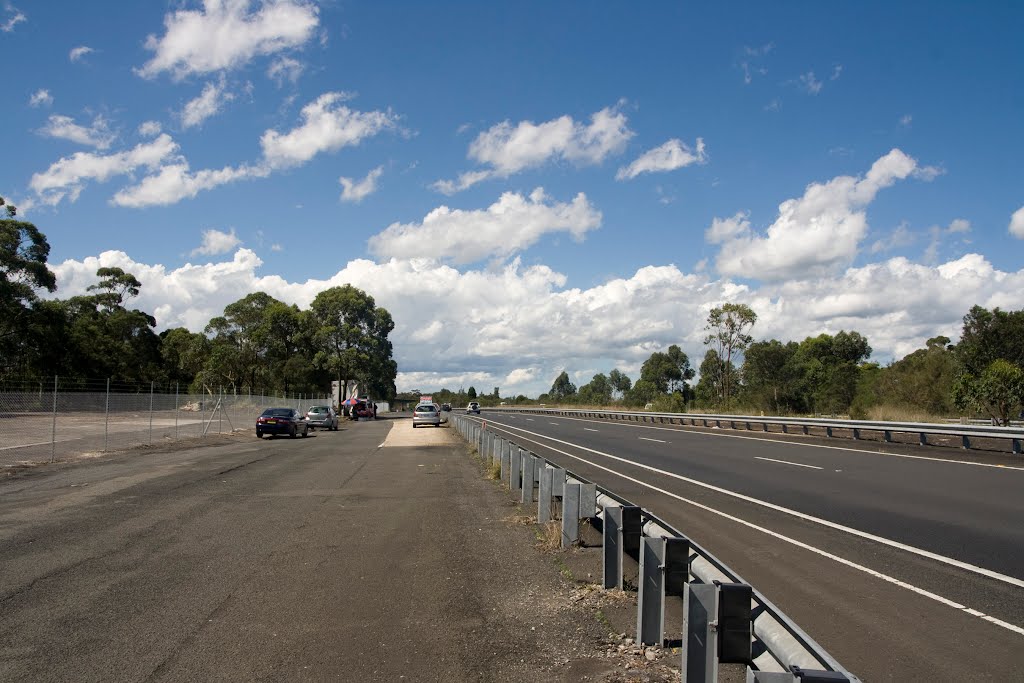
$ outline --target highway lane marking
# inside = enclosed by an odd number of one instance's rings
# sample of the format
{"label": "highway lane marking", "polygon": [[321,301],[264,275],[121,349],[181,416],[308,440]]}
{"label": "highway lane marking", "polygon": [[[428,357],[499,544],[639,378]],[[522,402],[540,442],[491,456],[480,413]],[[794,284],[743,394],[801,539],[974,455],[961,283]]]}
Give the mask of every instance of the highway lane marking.
{"label": "highway lane marking", "polygon": [[643,440],[660,443],[667,443],[669,442],[663,440],[644,437],[638,437],[638,439]]}
{"label": "highway lane marking", "polygon": [[[570,442],[509,426],[510,429],[575,448],[685,482],[707,489],[834,529],[924,557],[1019,587],[1024,588],[1024,580],[912,546],[867,532],[814,516],[789,508],[664,470]],[[593,465],[593,463],[578,456],[570,456]]]}
{"label": "highway lane marking", "polygon": [[817,448],[891,457],[932,461],[943,463],[965,465],[1023,471],[1024,467],[1018,466],[976,462],[934,457],[876,451],[838,446],[811,444],[804,442],[796,442],[780,439],[767,439],[758,437],[736,434],[704,432],[677,428],[691,425],[678,425],[674,428],[657,426],[640,423],[634,423],[578,418],[565,416],[563,419],[576,421],[607,424],[611,426],[639,428],[678,432],[714,437],[743,439],[763,442],[776,443],[812,448]]}
{"label": "highway lane marking", "polygon": [[598,430],[584,427],[583,429],[586,431],[596,432],[600,431]]}
{"label": "highway lane marking", "polygon": [[[768,535],[915,593],[1024,636],[1024,628],[985,614],[950,599],[834,554],[777,532],[643,481],[568,452],[557,449],[532,439],[525,439],[555,452],[580,461],[649,489]],[[733,492],[667,472],[662,472],[652,467],[631,462],[622,458],[520,429],[515,429],[522,432],[577,448],[673,477],[786,512],[870,539],[872,535],[768,503]],[[1016,585],[1024,585],[1023,581],[949,558],[879,537],[873,537],[880,542],[965,568],[977,570],[992,578],[1000,578]]]}
{"label": "highway lane marking", "polygon": [[[785,464],[820,470],[824,469],[822,467],[787,461],[770,458],[755,456],[755,459],[763,460],[773,462]],[[839,470],[835,470],[838,472]]]}
{"label": "highway lane marking", "polygon": [[550,425],[559,426],[559,423],[551,422],[549,422]]}

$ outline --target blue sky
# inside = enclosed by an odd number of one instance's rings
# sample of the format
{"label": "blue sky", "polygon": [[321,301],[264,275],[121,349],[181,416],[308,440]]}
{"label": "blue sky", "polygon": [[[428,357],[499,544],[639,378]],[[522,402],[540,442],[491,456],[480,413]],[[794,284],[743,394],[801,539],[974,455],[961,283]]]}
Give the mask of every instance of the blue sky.
{"label": "blue sky", "polygon": [[903,356],[937,333],[956,337],[963,314],[974,304],[1017,309],[1024,300],[1024,55],[1018,46],[1024,11],[1020,3],[733,3],[727,8],[678,3],[386,3],[232,0],[152,3],[32,1],[0,4],[0,54],[7,98],[0,191],[47,235],[62,297],[85,290],[100,265],[124,266],[144,282],[137,305],[155,314],[162,328],[183,325],[199,331],[223,306],[258,288],[303,307],[324,287],[350,282],[368,291],[395,316],[400,389],[468,386],[537,395],[565,368],[579,384],[616,366],[634,377],[650,352],[679,343],[698,366],[706,311],[725,301],[745,301],[759,314],[755,337],[787,339],[854,328],[868,337],[880,362]]}

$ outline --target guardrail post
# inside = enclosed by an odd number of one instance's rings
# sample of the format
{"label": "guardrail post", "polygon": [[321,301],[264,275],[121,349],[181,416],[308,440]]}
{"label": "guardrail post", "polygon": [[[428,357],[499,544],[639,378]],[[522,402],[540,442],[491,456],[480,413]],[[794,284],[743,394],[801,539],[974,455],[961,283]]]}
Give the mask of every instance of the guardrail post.
{"label": "guardrail post", "polygon": [[540,478],[538,496],[538,523],[546,523],[551,520],[552,490],[552,477],[553,469],[547,466],[542,466],[540,472]]}
{"label": "guardrail post", "polygon": [[688,683],[715,683],[718,679],[718,666],[716,628],[716,618],[718,614],[718,587],[712,584],[690,584],[684,594],[682,664],[683,679]]}
{"label": "guardrail post", "polygon": [[927,437],[926,433],[920,431],[919,436],[919,445],[923,446],[927,445]]}
{"label": "guardrail post", "polygon": [[565,483],[562,501],[562,522],[561,547],[566,548],[578,541],[579,533],[580,483]]}
{"label": "guardrail post", "polygon": [[523,453],[523,463],[522,486],[521,503],[526,504],[533,503],[533,491],[535,480],[535,470],[537,462],[536,456],[527,453]]}
{"label": "guardrail post", "polygon": [[852,435],[854,440],[858,440],[861,438],[860,433],[860,429],[858,428],[853,428],[852,431]]}
{"label": "guardrail post", "polygon": [[566,471],[562,468],[552,468],[552,496],[556,499],[560,501],[564,495],[564,491],[566,480]]}
{"label": "guardrail post", "polygon": [[641,541],[640,558],[640,574],[636,642],[642,645],[662,646],[665,638],[664,619],[666,595],[682,595],[687,585],[690,543],[686,538],[643,537]]}
{"label": "guardrail post", "polygon": [[580,493],[579,513],[578,515],[579,519],[591,519],[597,516],[597,488],[595,483],[588,483],[586,484],[581,484]]}
{"label": "guardrail post", "polygon": [[971,446],[970,440],[968,435],[964,434],[962,437],[962,449],[969,450]]}
{"label": "guardrail post", "polygon": [[510,448],[500,450],[501,481],[505,485],[510,486],[511,477]]}
{"label": "guardrail post", "polygon": [[1016,438],[1011,439],[1012,445],[1012,451],[1014,454],[1019,455],[1022,453],[1021,446],[1021,440]]}
{"label": "guardrail post", "polygon": [[829,439],[833,436],[832,427],[830,426],[826,426],[826,435]]}
{"label": "guardrail post", "polygon": [[603,562],[603,573],[602,588],[607,589],[622,589],[623,585],[622,569],[623,545],[623,511],[620,506],[604,507],[603,530],[603,546],[602,550]]}
{"label": "guardrail post", "polygon": [[518,491],[520,484],[522,458],[518,452],[512,452],[513,448],[509,447],[511,468],[510,466],[509,491]]}

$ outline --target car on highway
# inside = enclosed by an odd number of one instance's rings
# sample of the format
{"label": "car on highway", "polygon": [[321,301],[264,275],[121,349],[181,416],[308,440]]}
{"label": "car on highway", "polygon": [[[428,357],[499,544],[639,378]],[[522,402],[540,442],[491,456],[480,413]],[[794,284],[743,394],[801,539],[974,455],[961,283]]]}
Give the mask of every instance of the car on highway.
{"label": "car on highway", "polygon": [[287,435],[294,438],[300,434],[304,437],[308,436],[309,425],[304,416],[296,410],[291,408],[276,407],[267,409],[257,418],[256,427],[256,434],[258,438],[263,438],[264,434],[272,436],[281,435]]}
{"label": "car on highway", "polygon": [[466,414],[474,413],[478,415],[480,414],[480,405],[477,401],[473,401],[468,403],[466,410]]}
{"label": "car on highway", "polygon": [[443,403],[441,407],[441,410],[445,412],[450,412],[451,410],[451,404],[449,403]]}
{"label": "car on highway", "polygon": [[319,428],[326,429],[330,431],[337,431],[339,427],[339,419],[337,414],[331,406],[325,405],[310,407],[306,414],[306,421],[311,429]]}
{"label": "car on highway", "polygon": [[413,412],[413,428],[423,425],[431,425],[439,428],[441,424],[440,410],[436,404],[428,403],[424,403],[416,406]]}

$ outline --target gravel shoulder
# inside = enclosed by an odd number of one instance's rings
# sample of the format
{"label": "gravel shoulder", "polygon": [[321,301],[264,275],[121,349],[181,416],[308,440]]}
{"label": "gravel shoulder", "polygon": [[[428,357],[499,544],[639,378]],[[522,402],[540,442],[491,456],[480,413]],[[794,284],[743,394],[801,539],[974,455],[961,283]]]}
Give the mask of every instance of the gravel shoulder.
{"label": "gravel shoulder", "polygon": [[451,429],[413,429],[407,419],[347,424],[342,432],[316,432],[311,439],[258,441],[249,434],[221,438],[216,445],[152,449],[13,473],[0,483],[0,606],[0,680],[111,680],[620,681],[678,681],[677,651],[636,649],[629,639],[635,626],[635,596],[598,591],[599,549],[545,550],[544,535]]}

